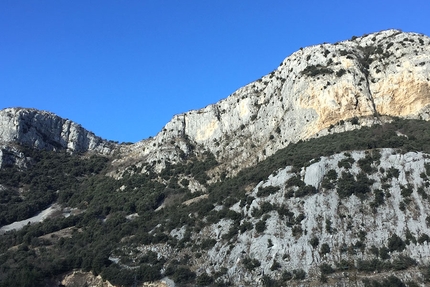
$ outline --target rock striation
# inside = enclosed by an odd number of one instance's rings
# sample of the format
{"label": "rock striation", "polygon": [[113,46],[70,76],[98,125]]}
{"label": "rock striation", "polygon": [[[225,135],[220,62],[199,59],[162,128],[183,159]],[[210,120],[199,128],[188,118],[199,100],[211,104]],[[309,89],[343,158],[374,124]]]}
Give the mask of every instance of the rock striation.
{"label": "rock striation", "polygon": [[[112,142],[107,141],[86,130],[80,125],[49,112],[41,111],[35,109],[13,108],[8,108],[0,111],[0,143],[4,145],[15,143],[39,149],[54,150],[66,150],[73,153],[82,153],[88,151],[106,155],[112,154],[117,145]],[[7,154],[6,149],[2,147],[2,155]]]}
{"label": "rock striation", "polygon": [[241,88],[225,99],[201,109],[175,115],[157,136],[123,148],[121,159],[118,164],[137,160],[143,163],[153,162],[160,171],[166,161],[177,162],[181,160],[181,155],[191,153],[190,145],[194,147],[194,152],[211,151],[218,161],[224,163],[223,171],[234,174],[244,167],[251,166],[273,154],[290,143],[335,132],[341,132],[384,121],[391,117],[397,117],[429,119],[430,89],[430,38],[420,34],[402,32],[398,30],[388,30],[332,44],[322,44],[301,49],[288,57],[273,72]]}
{"label": "rock striation", "polygon": [[[430,233],[429,220],[430,205],[424,190],[430,184],[427,171],[430,166],[428,155],[420,152],[397,153],[395,149],[382,149],[371,154],[367,151],[354,151],[320,158],[320,160],[295,172],[291,166],[283,168],[257,184],[248,195],[253,200],[246,204],[236,203],[230,209],[242,215],[241,226],[250,223],[255,226],[264,221],[264,231],[253,229],[243,229],[234,241],[223,240],[234,224],[234,220],[225,218],[216,223],[203,228],[200,232],[194,234],[192,239],[216,239],[217,243],[200,258],[193,262],[197,273],[206,272],[213,275],[227,265],[229,271],[223,276],[235,286],[262,286],[261,280],[265,274],[277,279],[282,278],[282,270],[303,270],[311,278],[318,278],[322,263],[337,267],[342,262],[360,261],[364,264],[375,259],[375,254],[368,250],[382,250],[388,247],[390,257],[394,259],[410,257],[422,266],[430,263],[430,243],[417,244]],[[349,177],[354,181],[364,176],[369,184],[369,196],[361,197],[359,193],[346,196],[342,194],[342,183]],[[363,286],[356,282],[357,278],[347,278],[340,273],[333,276],[337,283],[329,286]],[[397,249],[390,241],[396,235],[402,238],[408,238],[411,242]],[[166,257],[172,256],[173,250],[151,247]],[[258,267],[247,269],[245,261],[250,259],[259,261]],[[368,161],[371,168],[365,176],[361,166],[364,159]],[[290,184],[293,177],[305,184],[301,187]],[[316,189],[314,194],[299,195],[305,187],[309,190]],[[184,233],[178,229],[171,232],[181,240]],[[272,192],[268,195],[259,195],[259,191],[270,188]],[[401,278],[411,280],[408,274],[395,273]],[[328,186],[330,182],[337,182],[338,188]],[[417,272],[415,280],[421,281],[420,272]],[[268,210],[262,214],[258,215],[260,209]],[[310,286],[303,282],[296,286]]]}
{"label": "rock striation", "polygon": [[288,57],[271,73],[239,89],[225,99],[201,109],[175,115],[156,136],[131,145],[118,145],[101,139],[72,121],[61,118],[51,113],[32,109],[11,108],[0,111],[0,143],[14,142],[48,150],[66,149],[71,152],[81,152],[92,151],[106,155],[121,150],[115,164],[125,168],[132,163],[142,167],[148,164],[156,171],[160,171],[169,163],[179,163],[192,154],[200,155],[210,151],[221,164],[211,175],[215,181],[223,173],[234,175],[243,168],[254,165],[291,143],[336,132],[342,132],[386,121],[393,117],[430,119],[430,38],[422,34],[402,32],[398,30],[387,30],[332,44],[323,44],[302,48]]}

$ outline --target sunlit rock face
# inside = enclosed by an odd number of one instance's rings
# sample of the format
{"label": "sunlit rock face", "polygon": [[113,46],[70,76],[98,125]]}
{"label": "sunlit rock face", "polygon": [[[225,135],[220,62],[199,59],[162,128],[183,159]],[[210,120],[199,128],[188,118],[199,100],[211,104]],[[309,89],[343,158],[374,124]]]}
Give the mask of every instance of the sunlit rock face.
{"label": "sunlit rock face", "polygon": [[245,167],[251,166],[273,154],[290,143],[335,132],[342,132],[382,122],[394,116],[409,118],[429,119],[430,87],[430,38],[420,34],[403,32],[396,30],[388,30],[332,44],[324,44],[303,48],[289,56],[271,73],[239,89],[225,99],[201,109],[175,115],[156,136],[131,145],[118,145],[101,139],[72,121],[58,117],[51,113],[31,109],[11,108],[0,111],[0,142],[18,142],[18,143],[51,150],[66,149],[72,152],[92,151],[107,155],[119,149],[118,158],[114,164],[125,166],[136,163],[138,167],[150,164],[152,170],[161,171],[168,163],[178,163],[191,154],[201,155],[206,151],[210,151],[221,164],[211,175],[216,180],[223,171],[232,176]]}
{"label": "sunlit rock face", "polygon": [[136,160],[144,162],[153,162],[162,170],[165,161],[176,162],[180,160],[180,153],[190,153],[190,144],[194,145],[194,152],[206,150],[212,152],[230,174],[234,174],[241,169],[254,164],[293,142],[334,132],[341,132],[384,121],[385,116],[394,116],[429,119],[430,87],[430,38],[416,33],[404,33],[397,30],[388,30],[333,44],[322,44],[301,49],[288,57],[270,74],[241,88],[225,99],[199,110],[194,110],[175,116],[156,137],[123,148],[123,161]]}
{"label": "sunlit rock face", "polygon": [[116,144],[104,140],[90,132],[86,130],[81,126],[69,120],[59,117],[52,113],[33,109],[13,108],[8,108],[0,111],[0,143],[17,143],[23,145],[40,149],[53,150],[66,150],[70,152],[82,153],[83,152],[91,151],[106,155],[112,153],[115,149]]}

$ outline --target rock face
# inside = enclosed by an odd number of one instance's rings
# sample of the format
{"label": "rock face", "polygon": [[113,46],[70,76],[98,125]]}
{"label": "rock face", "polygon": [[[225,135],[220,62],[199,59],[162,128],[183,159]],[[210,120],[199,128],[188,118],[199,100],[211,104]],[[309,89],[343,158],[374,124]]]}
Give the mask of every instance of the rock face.
{"label": "rock face", "polygon": [[166,160],[173,162],[180,161],[180,153],[190,153],[189,144],[194,145],[196,151],[208,150],[213,153],[218,161],[225,163],[225,168],[231,175],[244,167],[252,165],[293,142],[327,134],[331,132],[340,132],[383,121],[388,116],[429,119],[430,89],[430,37],[413,33],[404,33],[397,30],[388,30],[333,44],[323,44],[301,49],[284,60],[279,67],[268,75],[241,88],[222,101],[204,108],[176,115],[157,136],[124,148],[121,162],[127,162],[133,159],[145,162],[159,162],[158,169],[162,169]]}
{"label": "rock face", "polygon": [[[75,153],[79,153],[91,151],[107,155],[112,153],[116,147],[114,143],[106,141],[86,130],[81,126],[69,120],[63,119],[49,112],[39,111],[34,109],[8,108],[0,111],[0,143],[4,144],[15,143],[40,149],[53,150],[66,150]],[[2,149],[2,155],[6,151]]]}
{"label": "rock face", "polygon": [[[428,225],[430,206],[425,190],[430,181],[426,172],[430,165],[428,155],[417,152],[399,154],[393,149],[383,149],[372,154],[364,151],[357,151],[325,157],[297,172],[292,171],[292,167],[285,167],[258,184],[247,196],[254,199],[246,205],[236,204],[229,208],[242,215],[241,226],[251,223],[256,229],[243,229],[234,241],[222,240],[234,223],[232,219],[224,219],[203,229],[198,233],[193,235],[195,239],[216,239],[217,243],[200,258],[193,263],[198,272],[214,274],[228,265],[228,270],[224,277],[232,282],[234,286],[262,286],[260,280],[264,274],[276,279],[281,278],[282,270],[304,270],[309,278],[319,278],[321,264],[339,267],[340,263],[359,261],[358,270],[379,256],[374,253],[386,249],[387,255],[396,261],[408,257],[413,258],[421,266],[430,263],[430,244],[421,242],[430,234],[430,229]],[[362,181],[367,183],[367,195],[360,198],[360,192],[352,194],[343,193],[347,184],[356,184]],[[327,286],[361,286],[356,279],[345,277],[340,273],[333,277],[338,285]],[[246,269],[246,259],[259,261],[258,267]],[[272,190],[270,194],[262,195],[258,192],[265,188]],[[397,237],[410,240],[406,243],[401,239],[395,245],[393,239]],[[165,249],[164,257],[172,256],[172,250]],[[366,160],[368,167],[367,172],[363,173],[363,164]],[[414,280],[423,282],[418,271]],[[181,230],[173,230],[172,234],[181,236]],[[262,221],[264,227],[259,231],[257,227]],[[337,183],[337,187],[330,187],[330,183]],[[378,253],[382,261],[388,259]],[[266,210],[261,215],[257,212],[262,209]],[[395,273],[402,279],[402,273]]]}
{"label": "rock face", "polygon": [[[372,278],[383,279],[393,272],[404,281],[424,282],[424,275],[417,269],[430,264],[430,155],[419,152],[402,152],[396,149],[386,148],[367,151],[350,151],[316,158],[302,166],[282,166],[267,177],[261,177],[243,187],[243,199],[224,196],[210,202],[209,216],[191,209],[171,230],[163,225],[172,221],[161,222],[147,234],[160,234],[173,238],[172,242],[188,241],[206,247],[198,256],[192,244],[155,243],[127,245],[121,254],[131,256],[124,262],[139,262],[147,251],[156,252],[158,258],[169,260],[187,257],[186,263],[196,275],[210,274],[223,282],[230,282],[235,286],[262,286],[266,278],[286,281],[284,271],[289,271],[292,286],[315,286],[317,279],[330,281],[326,286],[365,286],[362,280],[374,271],[385,273]],[[105,141],[71,121],[60,118],[51,113],[27,109],[7,109],[0,111],[0,167],[14,165],[24,168],[32,162],[13,143],[41,149],[62,150],[79,153],[88,151],[108,155],[118,152],[110,172],[122,175],[120,168],[129,169],[120,180],[126,181],[149,166],[154,177],[135,178],[135,185],[123,198],[135,192],[144,197],[149,180],[165,185],[166,190],[186,186],[189,190],[203,193],[177,206],[192,206],[200,201],[211,200],[209,180],[200,182],[191,176],[193,167],[202,168],[200,159],[212,153],[218,162],[208,175],[214,181],[222,177],[221,173],[231,175],[268,157],[291,143],[332,133],[338,133],[391,120],[395,117],[430,119],[430,37],[418,34],[389,30],[333,44],[323,44],[301,49],[284,60],[275,71],[240,89],[222,101],[201,109],[174,116],[157,136],[131,145],[118,145]],[[69,286],[81,284],[111,286],[100,278],[81,272],[66,275],[62,284]],[[181,167],[181,172],[157,173],[170,164],[185,161],[191,153],[198,158],[188,161],[197,166]],[[118,193],[127,189],[125,184],[114,188]],[[157,286],[170,286],[167,281]],[[330,270],[333,266],[338,270],[334,274]],[[407,136],[396,130],[397,136]],[[197,222],[197,214],[204,217]],[[210,215],[219,217],[210,220]]]}
{"label": "rock face", "polygon": [[[285,59],[275,71],[241,88],[225,99],[199,110],[195,110],[174,116],[157,136],[129,146],[120,146],[121,152],[116,164],[128,166],[131,162],[142,166],[150,162],[157,172],[165,167],[166,161],[173,163],[179,162],[190,153],[201,154],[205,151],[213,153],[217,161],[224,164],[212,173],[216,180],[223,171],[231,175],[266,158],[290,143],[335,132],[341,132],[384,121],[387,116],[430,119],[430,38],[420,34],[403,32],[396,30],[388,30],[333,44],[322,44],[301,49]],[[51,113],[27,109],[15,109],[0,110],[0,142],[15,142],[49,150],[66,149],[72,152],[93,151],[104,154],[111,154],[117,148],[115,144],[105,141],[72,122],[58,117]]]}

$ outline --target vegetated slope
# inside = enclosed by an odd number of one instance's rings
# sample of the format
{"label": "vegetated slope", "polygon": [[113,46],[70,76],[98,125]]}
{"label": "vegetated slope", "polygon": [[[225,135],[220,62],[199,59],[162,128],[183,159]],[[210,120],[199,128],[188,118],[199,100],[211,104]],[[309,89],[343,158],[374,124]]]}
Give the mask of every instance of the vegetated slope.
{"label": "vegetated slope", "polygon": [[[291,55],[271,74],[242,88],[224,100],[200,110],[175,116],[156,137],[131,145],[119,145],[101,140],[78,126],[49,113],[25,109],[7,109],[0,112],[1,158],[0,183],[0,221],[2,225],[31,216],[55,202],[64,208],[55,218],[0,236],[0,286],[41,286],[75,269],[100,275],[114,284],[128,286],[168,276],[179,285],[252,286],[276,286],[312,284],[375,285],[372,279],[388,286],[428,280],[428,208],[430,136],[428,122],[421,120],[404,120],[408,118],[428,119],[430,55],[430,39],[423,35],[389,30],[333,44],[326,44],[305,48]],[[368,278],[375,270],[382,273]]]}
{"label": "vegetated slope", "polygon": [[[130,170],[119,180],[104,175],[110,169],[87,169],[85,160],[64,154],[44,152],[44,158],[51,160],[52,165],[41,167],[19,171],[10,166],[2,170],[3,174],[19,174],[9,182],[2,177],[3,188],[26,186],[31,191],[34,183],[24,180],[33,172],[40,171],[39,181],[58,182],[67,172],[54,173],[52,169],[71,160],[76,168],[82,167],[71,190],[60,186],[59,201],[65,206],[76,208],[75,215],[65,218],[61,216],[1,236],[0,277],[1,286],[39,286],[49,279],[75,268],[100,274],[114,284],[127,286],[168,276],[181,286],[190,285],[239,286],[274,286],[297,285],[325,281],[333,285],[337,283],[363,285],[370,272],[379,271],[380,275],[372,275],[373,280],[391,282],[398,280],[420,282],[427,280],[428,246],[430,231],[428,227],[430,146],[429,122],[398,119],[391,123],[319,138],[293,144],[251,168],[242,170],[237,176],[209,185],[207,197],[188,191],[186,181],[178,182],[178,175],[185,173],[197,173],[212,168],[216,163],[210,160],[204,161],[190,160],[187,165],[171,165],[160,174],[154,173],[140,174],[136,168]],[[192,198],[199,199],[188,205],[182,203]]]}

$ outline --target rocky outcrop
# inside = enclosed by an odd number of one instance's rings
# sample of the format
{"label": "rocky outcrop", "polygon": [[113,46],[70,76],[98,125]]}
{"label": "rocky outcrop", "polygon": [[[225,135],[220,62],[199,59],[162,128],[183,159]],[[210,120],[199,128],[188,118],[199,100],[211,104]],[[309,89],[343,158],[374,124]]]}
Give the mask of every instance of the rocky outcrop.
{"label": "rocky outcrop", "polygon": [[333,44],[323,44],[301,49],[285,59],[277,69],[260,79],[241,88],[225,99],[199,110],[194,110],[175,116],[156,137],[123,148],[123,157],[118,162],[139,161],[143,163],[153,162],[159,170],[163,168],[165,161],[176,162],[181,160],[181,156],[190,152],[190,145],[194,146],[194,152],[207,150],[213,153],[218,161],[224,163],[223,170],[233,174],[243,168],[254,164],[293,142],[327,134],[333,132],[341,132],[384,121],[386,116],[429,119],[430,89],[430,38],[416,33],[406,33],[396,30],[388,30]]}
{"label": "rocky outcrop", "polygon": [[[411,258],[422,267],[430,263],[430,246],[427,237],[430,233],[429,221],[430,205],[428,198],[429,177],[427,173],[430,166],[428,155],[419,152],[397,153],[395,149],[383,149],[379,151],[355,151],[325,157],[295,173],[291,167],[285,167],[258,184],[248,195],[253,201],[246,204],[236,203],[230,209],[242,215],[241,226],[248,224],[256,228],[243,228],[234,241],[223,240],[234,223],[232,219],[223,219],[194,234],[194,239],[216,239],[217,243],[200,258],[193,262],[198,274],[206,272],[213,275],[228,265],[228,270],[223,279],[232,282],[234,286],[262,286],[260,280],[264,274],[276,279],[280,279],[283,271],[304,270],[309,278],[297,286],[307,286],[321,274],[320,265],[325,264],[340,268],[342,262],[386,262]],[[339,286],[362,286],[354,279],[339,272],[332,276]],[[160,247],[153,249],[167,257],[172,257],[172,251]],[[244,262],[249,259],[257,260],[258,266],[250,270]],[[397,272],[397,276],[403,279],[411,280],[411,275]],[[412,278],[422,283],[421,273],[416,271]],[[179,228],[171,232],[180,239],[183,234]],[[376,252],[385,249],[390,253],[385,256]],[[365,182],[366,188],[360,192],[359,185]],[[264,189],[271,189],[269,194],[258,193]],[[264,222],[263,229],[259,231],[256,226]],[[397,235],[399,247],[392,242]],[[365,164],[368,168],[365,173],[362,169]],[[264,208],[263,215],[257,212]]]}
{"label": "rocky outcrop", "polygon": [[61,282],[61,286],[71,287],[74,286],[78,286],[99,287],[115,287],[109,281],[103,280],[101,276],[100,275],[96,276],[90,272],[76,271],[74,271],[70,273],[65,275]]}
{"label": "rocky outcrop", "polygon": [[32,159],[25,157],[25,156],[20,150],[13,146],[9,145],[0,145],[0,169],[7,166],[16,166],[21,169],[26,168],[30,165],[31,165]]}
{"label": "rocky outcrop", "polygon": [[0,111],[0,143],[7,144],[15,143],[40,149],[53,150],[66,150],[73,153],[79,153],[91,151],[106,155],[111,154],[116,149],[117,145],[112,142],[106,141],[86,130],[81,126],[69,120],[59,117],[52,113],[33,109],[13,108],[8,108]]}

